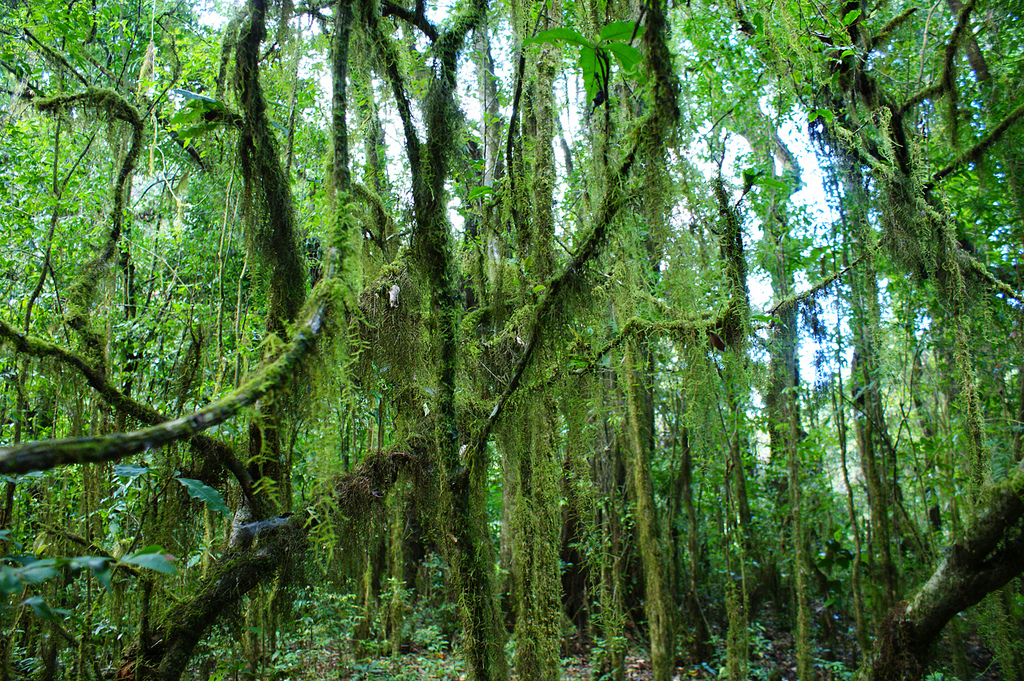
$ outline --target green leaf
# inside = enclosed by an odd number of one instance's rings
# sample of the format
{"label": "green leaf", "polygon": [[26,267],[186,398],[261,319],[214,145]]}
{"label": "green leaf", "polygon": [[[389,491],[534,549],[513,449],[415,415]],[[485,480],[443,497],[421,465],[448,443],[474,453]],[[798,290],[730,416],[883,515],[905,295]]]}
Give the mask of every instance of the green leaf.
{"label": "green leaf", "polygon": [[53,558],[27,562],[24,567],[15,570],[16,577],[24,584],[37,584],[57,576],[56,562]]}
{"label": "green leaf", "polygon": [[753,168],[747,168],[742,171],[743,183],[745,192],[750,190],[754,185],[758,179],[761,173]]}
{"label": "green leaf", "polygon": [[177,479],[181,484],[185,486],[188,492],[191,497],[202,501],[212,510],[219,513],[226,518],[230,516],[230,512],[220,492],[210,487],[198,480],[179,477]]}
{"label": "green leaf", "polygon": [[534,294],[538,294],[542,292],[547,288],[544,284],[538,284],[533,288],[533,292]]}
{"label": "green leaf", "polygon": [[560,27],[539,32],[533,37],[523,41],[525,46],[525,44],[554,43],[563,42],[583,47],[594,45],[581,34],[573,29],[566,27]]}
{"label": "green leaf", "polygon": [[626,43],[618,42],[606,44],[605,48],[614,55],[624,71],[628,72],[634,70],[641,60],[641,55],[638,49]]}
{"label": "green leaf", "polygon": [[112,559],[105,557],[80,556],[70,559],[69,564],[73,570],[88,568],[93,574],[104,586],[109,592],[111,589]]}
{"label": "green leaf", "polygon": [[821,108],[823,109],[818,109],[810,113],[808,117],[809,122],[812,122],[818,118],[824,118],[827,123],[831,124],[834,119],[834,114],[830,110]]}
{"label": "green leaf", "polygon": [[752,22],[755,28],[756,35],[762,38],[765,34],[765,24],[763,15],[759,12],[756,12],[753,17],[753,21]]}
{"label": "green leaf", "polygon": [[21,603],[22,607],[26,605],[31,607],[39,617],[54,622],[59,622],[59,619],[41,596],[35,596],[25,600]]}
{"label": "green leaf", "polygon": [[148,474],[150,469],[148,467],[122,464],[114,465],[113,473],[119,477],[126,477],[134,479],[146,474]]}
{"label": "green leaf", "polygon": [[849,12],[844,16],[843,21],[843,26],[848,26],[855,22],[860,16],[863,10],[858,9],[854,9]]}
{"label": "green leaf", "polygon": [[[580,54],[578,64],[582,72],[587,99],[588,102],[594,100],[600,87],[600,84],[597,71],[599,67],[598,50],[592,47],[585,47],[580,49]],[[603,64],[600,68],[604,68]]]}
{"label": "green leaf", "polygon": [[211,124],[204,124],[180,129],[177,133],[180,140],[186,141],[191,139],[213,131],[221,127],[217,124]]}
{"label": "green leaf", "polygon": [[156,571],[169,574],[173,574],[177,572],[177,568],[174,564],[175,556],[163,553],[163,548],[157,545],[152,545],[132,554],[128,555],[121,559],[121,562],[136,565]]}
{"label": "green leaf", "polygon": [[494,189],[489,186],[479,186],[472,189],[467,196],[466,200],[469,201],[495,193]]}
{"label": "green leaf", "polygon": [[[634,37],[634,30],[636,30],[636,21],[616,21],[608,24],[602,28],[599,39],[602,41],[628,41]],[[636,31],[637,38],[641,35],[641,31]]]}

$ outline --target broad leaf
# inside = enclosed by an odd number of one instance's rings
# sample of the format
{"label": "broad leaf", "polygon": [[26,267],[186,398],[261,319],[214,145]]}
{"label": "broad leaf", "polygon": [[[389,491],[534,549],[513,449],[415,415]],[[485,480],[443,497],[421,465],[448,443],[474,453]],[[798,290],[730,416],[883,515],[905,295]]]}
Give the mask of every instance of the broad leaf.
{"label": "broad leaf", "polygon": [[185,486],[188,492],[191,497],[202,501],[212,510],[220,514],[226,518],[230,516],[230,512],[220,492],[198,480],[178,477],[178,481]]}
{"label": "broad leaf", "polygon": [[[635,37],[637,38],[642,35],[642,30],[636,30],[636,21],[620,21],[610,23],[603,27],[600,33],[600,41],[629,41]],[[636,33],[634,37],[634,30]]]}
{"label": "broad leaf", "polygon": [[592,102],[595,98],[601,86],[607,78],[605,71],[608,65],[603,63],[599,58],[599,51],[592,47],[581,48],[578,63],[583,75],[584,84],[588,102]]}
{"label": "broad leaf", "polygon": [[620,65],[624,71],[629,72],[634,70],[641,60],[641,55],[638,49],[626,43],[620,42],[614,42],[603,46],[615,56]]}
{"label": "broad leaf", "polygon": [[489,195],[494,193],[494,188],[487,186],[479,186],[472,189],[467,196],[467,201]]}
{"label": "broad leaf", "polygon": [[150,469],[148,467],[123,464],[116,464],[113,469],[114,474],[119,477],[126,477],[134,479],[149,473]]}
{"label": "broad leaf", "polygon": [[54,622],[59,622],[59,618],[50,608],[43,597],[39,596],[34,596],[23,601],[21,605],[31,607],[39,617]]}
{"label": "broad leaf", "polygon": [[524,44],[537,44],[546,42],[550,43],[563,42],[583,47],[594,45],[581,34],[573,29],[565,27],[560,27],[539,32],[533,37],[523,41]]}
{"label": "broad leaf", "polygon": [[156,571],[169,574],[173,574],[177,572],[177,568],[173,561],[177,559],[173,555],[164,553],[163,548],[157,545],[152,545],[134,553],[122,558],[120,562],[136,565]]}

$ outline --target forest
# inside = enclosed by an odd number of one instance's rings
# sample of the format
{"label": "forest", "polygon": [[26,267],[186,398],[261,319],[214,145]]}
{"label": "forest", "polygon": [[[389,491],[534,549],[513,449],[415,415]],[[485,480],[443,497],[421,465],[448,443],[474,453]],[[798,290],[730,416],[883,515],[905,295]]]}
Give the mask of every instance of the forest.
{"label": "forest", "polygon": [[511,0],[0,0],[0,681],[383,679],[555,680],[1024,679],[1024,5],[1014,0]]}

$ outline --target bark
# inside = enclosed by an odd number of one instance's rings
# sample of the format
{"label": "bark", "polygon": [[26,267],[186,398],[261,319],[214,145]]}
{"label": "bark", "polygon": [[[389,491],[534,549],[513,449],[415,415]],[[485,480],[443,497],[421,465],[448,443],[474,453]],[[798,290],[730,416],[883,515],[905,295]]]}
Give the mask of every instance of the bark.
{"label": "bark", "polygon": [[135,678],[177,681],[191,659],[197,645],[221,615],[235,611],[234,606],[256,586],[271,579],[289,562],[302,560],[307,549],[306,538],[315,517],[366,517],[370,508],[380,503],[404,470],[418,480],[426,462],[422,442],[408,441],[407,448],[366,458],[356,471],[342,479],[310,505],[318,510],[312,513],[302,512],[261,525],[257,534],[229,551],[211,570],[210,576],[201,581],[193,595],[174,606],[144,643],[137,642],[125,652],[118,675],[118,679]]}
{"label": "bark", "polygon": [[653,678],[657,681],[666,681],[671,678],[675,665],[675,636],[672,595],[665,568],[667,563],[659,523],[651,475],[651,459],[654,441],[653,387],[651,381],[651,358],[649,350],[635,350],[627,343],[623,361],[625,382],[623,386],[627,411],[627,437],[631,451],[629,470],[633,496],[636,504],[635,518],[644,573],[645,598],[644,609],[650,631]]}
{"label": "bark", "polygon": [[217,401],[189,415],[128,433],[117,433],[105,436],[40,440],[0,449],[0,474],[18,474],[75,464],[114,461],[162,446],[171,442],[192,437],[235,416],[243,409],[254,404],[262,397],[279,388],[290,380],[327,325],[331,307],[325,294],[311,298],[310,311],[283,353],[274,361],[268,364],[243,386]]}
{"label": "bark", "polygon": [[875,681],[921,678],[926,668],[930,647],[946,625],[956,614],[978,603],[988,594],[1002,587],[1024,570],[1024,500],[1024,466],[1018,465],[1005,481],[983,489],[974,519],[968,523],[960,540],[947,547],[940,562],[927,582],[912,597],[893,608],[879,629],[871,658],[858,675],[860,679]]}

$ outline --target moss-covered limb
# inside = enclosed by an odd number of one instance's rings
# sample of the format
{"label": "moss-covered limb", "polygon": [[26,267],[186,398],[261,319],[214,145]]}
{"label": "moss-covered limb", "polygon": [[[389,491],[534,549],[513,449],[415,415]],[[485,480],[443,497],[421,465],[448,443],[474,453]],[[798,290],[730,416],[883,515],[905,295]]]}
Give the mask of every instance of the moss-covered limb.
{"label": "moss-covered limb", "polygon": [[921,678],[927,661],[929,647],[949,621],[958,613],[978,603],[989,593],[1000,588],[1024,570],[1024,529],[1021,522],[1024,512],[1024,468],[1019,465],[1007,479],[984,490],[976,517],[963,532],[963,538],[946,549],[942,559],[930,578],[909,601],[897,606],[882,625],[875,642],[872,656],[858,674],[859,679],[874,681]]}
{"label": "moss-covered limb", "polygon": [[375,0],[359,0],[360,19],[368,34],[376,51],[385,76],[390,85],[402,123],[413,188],[417,187],[422,182],[420,163],[420,141],[413,122],[411,107],[404,79],[399,68],[399,56],[393,41],[381,29],[379,20],[380,14],[379,3]]}
{"label": "moss-covered limb", "polygon": [[674,607],[671,584],[666,569],[667,561],[664,554],[651,473],[651,457],[654,435],[653,389],[650,367],[652,360],[650,347],[643,343],[637,344],[627,343],[624,348],[622,364],[624,376],[620,380],[627,408],[627,439],[630,450],[629,477],[635,503],[635,520],[645,581],[645,597],[644,610],[650,629],[652,667],[655,680],[660,681],[670,679],[675,667]]}
{"label": "moss-covered limb", "polygon": [[[8,340],[18,352],[37,358],[49,357],[75,369],[84,377],[87,383],[109,405],[123,414],[149,425],[155,425],[169,421],[168,417],[149,406],[136,401],[119,390],[101,373],[81,357],[54,344],[20,333],[0,318],[0,338]],[[236,478],[247,497],[253,494],[252,481],[244,466],[227,444],[202,434],[191,437],[190,444],[199,454],[227,468]]]}
{"label": "moss-covered limb", "polygon": [[1021,104],[1009,114],[987,135],[982,140],[959,156],[956,160],[933,174],[930,182],[924,185],[925,191],[930,191],[939,182],[966,165],[978,161],[989,147],[1001,139],[1004,134],[1024,117],[1024,104]]}
{"label": "moss-covered limb", "polygon": [[968,26],[970,15],[974,8],[977,0],[968,0],[960,10],[956,25],[946,45],[942,72],[939,82],[924,88],[910,97],[902,106],[899,112],[901,117],[913,107],[927,99],[953,91],[955,87],[955,70],[954,63],[960,40]]}
{"label": "moss-covered limb", "polygon": [[152,643],[140,657],[138,644],[127,650],[120,669],[133,669],[141,662],[146,677],[174,681],[179,678],[190,660],[197,644],[222,613],[234,611],[232,607],[257,585],[273,577],[284,564],[301,559],[307,548],[307,532],[327,513],[349,518],[365,517],[372,508],[381,504],[403,471],[418,478],[427,467],[428,459],[423,452],[423,443],[412,437],[403,447],[366,457],[355,471],[331,484],[310,507],[310,511],[267,523],[244,549],[236,549],[225,555],[209,577],[201,583],[195,596],[179,603],[169,612]]}
{"label": "moss-covered limb", "polygon": [[260,46],[266,35],[266,0],[250,0],[249,20],[242,27],[236,47],[236,85],[244,119],[238,143],[239,162],[244,182],[244,196],[248,223],[247,237],[252,253],[265,267],[269,273],[268,331],[283,337],[286,325],[297,317],[306,293],[306,268],[297,241],[297,228],[290,186],[279,159],[276,141],[270,127],[266,111],[266,103],[259,77]]}
{"label": "moss-covered limb", "polygon": [[110,215],[110,227],[105,244],[95,257],[83,265],[69,288],[66,318],[68,325],[80,334],[95,365],[101,366],[103,338],[89,326],[89,312],[94,300],[97,287],[103,280],[105,272],[114,261],[123,227],[126,195],[128,181],[142,148],[143,122],[138,110],[119,94],[112,90],[92,87],[88,87],[86,91],[35,100],[34,105],[42,114],[59,115],[72,108],[84,107],[111,119],[120,120],[130,125],[132,130],[128,151],[120,166],[114,185],[112,207]]}
{"label": "moss-covered limb", "polygon": [[514,370],[506,389],[499,397],[476,443],[478,449],[485,448],[496,421],[500,416],[508,400],[519,388],[523,374],[532,361],[536,344],[543,332],[546,324],[566,308],[572,293],[583,288],[590,275],[590,268],[598,259],[604,251],[615,217],[625,201],[623,189],[626,180],[630,175],[639,151],[651,142],[650,137],[661,136],[660,127],[664,122],[663,114],[656,109],[637,121],[631,134],[631,143],[617,169],[595,214],[588,232],[576,253],[559,273],[546,282],[531,323],[530,339]]}
{"label": "moss-covered limb", "polygon": [[349,151],[347,121],[347,90],[349,41],[353,16],[352,0],[338,0],[335,5],[334,14],[334,24],[331,40],[331,70],[333,91],[332,100],[333,178],[337,200],[340,201],[351,190],[351,173],[349,167]]}
{"label": "moss-covered limb", "polygon": [[[532,362],[535,348],[545,326],[555,314],[562,311],[567,305],[571,292],[580,288],[588,276],[589,268],[603,252],[611,227],[612,220],[624,203],[621,187],[633,166],[639,146],[639,135],[635,135],[633,144],[627,152],[616,173],[617,182],[613,182],[598,209],[589,232],[576,254],[565,267],[546,284],[536,308],[530,331],[530,339],[513,372],[512,377],[497,401],[475,445],[479,451],[485,449],[497,420],[501,415],[507,402],[519,387],[525,370]],[[642,130],[644,125],[650,125],[653,116],[647,116],[638,123],[637,130]]]}
{"label": "moss-covered limb", "polygon": [[[800,293],[785,297],[768,311],[769,316],[774,316],[782,309],[793,307],[799,302],[816,296],[817,294],[830,286],[863,261],[869,254],[864,252],[845,267],[826,277],[815,284],[809,289]],[[874,249],[872,249],[870,254],[874,254]]]}
{"label": "moss-covered limb", "polygon": [[83,86],[89,87],[89,81],[83,76],[59,53],[52,49],[37,38],[28,27],[21,27],[24,34],[44,52],[48,59],[61,66],[74,76]]}
{"label": "moss-covered limb", "polygon": [[332,181],[334,192],[333,228],[329,241],[335,252],[336,263],[342,267],[341,278],[345,285],[345,303],[349,310],[355,310],[362,281],[362,232],[353,220],[349,201],[352,188],[347,117],[348,103],[349,44],[353,20],[353,0],[337,0],[334,11],[335,20],[331,40],[331,68],[333,88],[332,103],[332,126],[331,130],[333,145]]}
{"label": "moss-covered limb", "polygon": [[[150,663],[143,661],[144,669],[153,670],[142,678],[154,678],[163,681],[177,681],[191,658],[196,645],[216,619],[256,586],[271,577],[290,560],[299,559],[306,548],[305,518],[295,515],[261,533],[257,542],[243,552],[229,552],[210,576],[202,583],[196,596],[175,606],[168,615],[163,625],[160,638],[144,655]],[[138,657],[138,646],[128,652]],[[122,664],[122,669],[132,661]]]}
{"label": "moss-covered limb", "polygon": [[265,366],[247,383],[223,398],[189,415],[132,432],[93,437],[42,440],[0,449],[0,473],[19,474],[66,465],[117,460],[179,440],[192,437],[209,428],[232,418],[267,394],[286,385],[292,378],[324,329],[330,316],[331,289],[322,285],[320,293],[312,299],[309,312],[286,348],[273,362]]}
{"label": "moss-covered limb", "polygon": [[385,17],[395,17],[404,20],[419,29],[433,42],[438,41],[438,35],[436,27],[425,17],[424,8],[424,4],[421,0],[417,2],[415,11],[411,11],[395,3],[385,0],[381,4],[381,15]]}
{"label": "moss-covered limb", "polygon": [[471,0],[456,9],[454,17],[435,45],[438,73],[433,80],[423,107],[427,134],[418,181],[413,184],[415,219],[413,249],[431,287],[432,304],[436,313],[435,342],[438,348],[436,443],[440,468],[444,472],[442,494],[448,506],[446,517],[447,552],[462,605],[461,614],[465,635],[464,653],[470,677],[476,681],[503,681],[509,677],[504,647],[505,634],[497,596],[491,546],[483,500],[488,459],[486,450],[471,449],[463,463],[459,449],[461,439],[455,400],[455,384],[458,365],[458,317],[462,306],[448,215],[445,184],[449,178],[451,156],[461,117],[454,102],[457,57],[469,32],[479,25],[485,14],[487,0]]}

